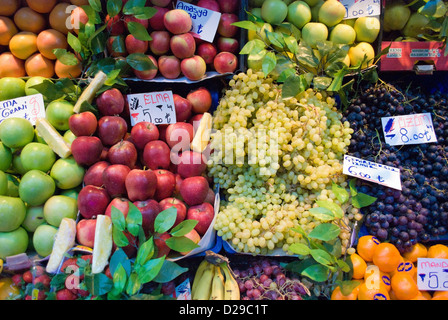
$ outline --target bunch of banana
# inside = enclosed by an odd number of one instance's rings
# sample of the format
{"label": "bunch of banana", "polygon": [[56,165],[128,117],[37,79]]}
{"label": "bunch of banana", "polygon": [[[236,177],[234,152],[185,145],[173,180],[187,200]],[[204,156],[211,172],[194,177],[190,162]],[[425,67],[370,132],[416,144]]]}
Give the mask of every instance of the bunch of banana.
{"label": "bunch of banana", "polygon": [[194,278],[191,291],[192,300],[240,300],[240,293],[238,284],[229,267],[228,261],[214,257],[210,259],[210,255],[206,255],[206,257],[199,265]]}

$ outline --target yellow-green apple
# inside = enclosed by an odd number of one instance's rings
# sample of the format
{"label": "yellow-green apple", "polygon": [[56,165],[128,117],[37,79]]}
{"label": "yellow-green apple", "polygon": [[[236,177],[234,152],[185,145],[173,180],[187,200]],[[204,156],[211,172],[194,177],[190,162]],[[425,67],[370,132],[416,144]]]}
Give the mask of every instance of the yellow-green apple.
{"label": "yellow-green apple", "polygon": [[311,7],[312,7],[318,4],[319,2],[319,0],[303,0]]}
{"label": "yellow-green apple", "polygon": [[34,137],[34,128],[30,121],[23,118],[19,118],[11,117],[12,118],[7,118],[0,122],[0,139],[5,146],[11,148],[22,148],[27,144],[33,141]]}
{"label": "yellow-green apple", "polygon": [[14,77],[2,77],[0,80],[0,88],[2,89],[0,93],[0,101],[12,99],[24,96],[26,95],[25,89],[26,85],[26,81],[20,78]]}
{"label": "yellow-green apple", "polygon": [[88,167],[85,173],[83,178],[83,182],[85,186],[89,185],[93,185],[99,187],[101,187],[103,183],[102,180],[102,175],[105,168],[111,164],[107,161],[102,160],[95,163]]}
{"label": "yellow-green apple", "polygon": [[103,145],[100,139],[96,136],[80,136],[73,140],[71,145],[71,149],[72,155],[77,163],[83,166],[89,166],[99,161],[103,150]]}
{"label": "yellow-green apple", "polygon": [[[195,229],[193,229],[183,236],[189,239],[195,243],[195,244],[199,244],[201,237]],[[178,252],[182,255],[186,255],[193,250],[189,250],[191,251],[182,252]]]}
{"label": "yellow-green apple", "polygon": [[12,197],[1,195],[0,198],[0,213],[1,211],[0,220],[0,232],[8,232],[18,228],[22,223],[25,219],[27,210],[24,201],[17,197]]}
{"label": "yellow-green apple", "polygon": [[107,50],[111,57],[122,57],[127,56],[128,52],[127,54],[125,43],[125,36],[122,34],[114,36],[110,36],[107,40],[106,45]]}
{"label": "yellow-green apple", "polygon": [[79,212],[82,217],[87,218],[93,218],[99,215],[104,213],[107,207],[111,200],[109,195],[105,188],[92,185],[87,185],[81,189],[78,195],[78,200],[77,198]]}
{"label": "yellow-green apple", "polygon": [[83,181],[84,176],[85,172],[85,168],[77,163],[73,156],[70,156],[66,158],[60,158],[56,160],[52,167],[50,171],[50,175],[55,182],[57,188],[64,190],[71,189],[79,186]]}
{"label": "yellow-green apple", "polygon": [[338,25],[334,26],[330,32],[329,39],[331,41],[334,43],[339,44],[350,45],[354,43],[356,39],[357,35],[357,33],[353,27],[349,25],[345,24],[336,24]]}
{"label": "yellow-green apple", "polygon": [[205,202],[200,204],[191,206],[188,209],[186,218],[190,220],[194,220],[199,221],[194,228],[200,236],[204,235],[210,227],[214,217],[214,208],[209,202]]}
{"label": "yellow-green apple", "polygon": [[239,28],[232,24],[239,21],[239,18],[237,14],[233,13],[222,13],[220,19],[218,26],[217,33],[221,36],[229,38],[236,36],[237,32],[238,32]]}
{"label": "yellow-green apple", "polygon": [[72,133],[71,130],[66,130],[64,134],[63,133],[63,138],[67,143],[70,146],[73,141],[77,136]]}
{"label": "yellow-green apple", "polygon": [[180,34],[189,32],[192,28],[192,20],[188,12],[184,10],[180,9],[173,9],[165,13],[164,18],[164,22],[165,28],[169,31],[174,34]]}
{"label": "yellow-green apple", "polygon": [[125,185],[128,197],[130,201],[141,201],[153,198],[156,191],[157,185],[157,177],[155,173],[150,169],[133,169],[127,174],[125,181]]}
{"label": "yellow-green apple", "polygon": [[315,47],[317,42],[327,40],[329,34],[328,29],[326,25],[320,22],[308,22],[302,29],[302,38],[304,42],[312,47]]}
{"label": "yellow-green apple", "polygon": [[306,23],[310,22],[312,17],[311,12],[310,6],[304,1],[297,0],[288,5],[288,12],[286,20],[294,25],[298,28],[301,29]]}
{"label": "yellow-green apple", "polygon": [[45,203],[45,201],[53,195],[56,190],[55,182],[49,175],[39,170],[30,170],[25,173],[22,177],[19,184],[19,195],[22,200],[29,205],[34,206],[40,205]]}
{"label": "yellow-green apple", "polygon": [[365,17],[360,17],[356,20],[354,25],[354,29],[356,33],[356,42],[366,42],[373,43],[377,38],[379,34],[381,25],[378,17],[374,16],[367,16]]}
{"label": "yellow-green apple", "polygon": [[189,120],[192,114],[192,106],[191,102],[187,99],[178,94],[174,93],[173,94],[173,98],[176,116],[176,121],[179,122],[183,122]]}
{"label": "yellow-green apple", "polygon": [[97,219],[91,218],[89,219],[80,219],[77,224],[76,227],[76,236],[77,242],[81,245],[93,248],[94,244],[95,235],[95,231],[97,222]]}
{"label": "yellow-green apple", "polygon": [[202,175],[205,171],[206,167],[206,160],[205,156],[201,153],[189,150],[188,150],[181,153],[179,157],[175,159],[177,163],[177,171],[184,179],[188,177],[198,176]]}
{"label": "yellow-green apple", "polygon": [[411,15],[411,9],[402,1],[387,1],[384,10],[383,27],[386,32],[394,31],[398,31],[402,30],[408,21]]}
{"label": "yellow-green apple", "polygon": [[119,14],[111,18],[109,15],[106,15],[105,22],[107,27],[106,28],[110,35],[112,36],[121,35],[125,33],[125,27],[123,19],[122,21],[122,16]]}
{"label": "yellow-green apple", "polygon": [[112,164],[121,164],[125,165],[131,169],[134,169],[136,165],[138,157],[138,152],[136,146],[131,141],[127,140],[122,140],[111,146],[108,151],[107,157],[108,161]]}
{"label": "yellow-green apple", "polygon": [[121,164],[110,164],[103,172],[103,185],[107,192],[111,198],[127,196],[127,192],[125,182],[126,177],[131,170],[128,166]]}
{"label": "yellow-green apple", "polygon": [[230,52],[236,54],[239,52],[240,47],[239,42],[236,38],[222,37],[218,37],[216,44],[219,52],[221,52],[225,51]]}
{"label": "yellow-green apple", "polygon": [[167,238],[168,239],[172,237],[171,236],[168,232],[165,232],[161,234],[155,234],[154,239],[154,243],[157,249],[157,253],[156,257],[159,258],[163,256],[168,256],[171,250],[166,243]]}
{"label": "yellow-green apple", "polygon": [[182,60],[181,63],[181,71],[184,76],[188,79],[194,81],[200,80],[204,77],[207,70],[207,66],[204,60],[201,56],[197,55]]}
{"label": "yellow-green apple", "polygon": [[90,136],[94,134],[97,128],[98,121],[94,113],[90,111],[83,111],[85,112],[76,113],[69,117],[69,130],[76,136]]}
{"label": "yellow-green apple", "polygon": [[373,48],[371,44],[366,42],[361,42],[349,48],[348,53],[350,57],[350,65],[353,66],[361,66],[361,68],[366,68],[372,65],[374,61],[375,53]]}
{"label": "yellow-green apple", "polygon": [[207,196],[209,188],[209,184],[206,178],[202,176],[194,176],[188,177],[183,179],[180,186],[180,193],[184,202],[189,206],[199,205],[199,204],[203,203]]}
{"label": "yellow-green apple", "polygon": [[235,54],[234,54],[230,52],[219,52],[215,57],[213,63],[214,68],[217,72],[222,74],[227,73],[233,73],[236,69],[238,66],[238,59]]}
{"label": "yellow-green apple", "polygon": [[127,132],[128,128],[127,123],[125,119],[119,116],[102,116],[98,121],[97,134],[99,138],[104,146],[111,146],[122,140]]}
{"label": "yellow-green apple", "polygon": [[142,121],[135,124],[132,128],[130,133],[132,140],[135,145],[139,150],[143,150],[146,144],[150,141],[159,140],[159,130],[157,126],[153,123],[148,121]]}
{"label": "yellow-green apple", "polygon": [[142,227],[146,236],[151,235],[149,234],[154,234],[154,221],[157,216],[161,211],[160,205],[155,199],[149,199],[144,201],[136,201],[132,203],[141,211],[142,217]]}
{"label": "yellow-green apple", "polygon": [[152,30],[165,30],[165,27],[163,19],[166,12],[168,12],[170,9],[166,7],[152,6],[157,10],[156,12],[149,20],[149,26],[150,26]]}
{"label": "yellow-green apple", "polygon": [[157,185],[154,197],[155,200],[160,201],[164,199],[172,196],[175,190],[176,184],[175,174],[172,172],[168,170],[164,169],[158,169],[153,171],[156,175],[157,179]]}
{"label": "yellow-green apple", "polygon": [[119,210],[123,214],[124,218],[126,218],[129,211],[129,207],[130,201],[128,198],[116,197],[111,200],[106,208],[105,212],[104,214],[110,217],[112,217],[112,207],[114,207]]}
{"label": "yellow-green apple", "polygon": [[216,0],[199,0],[196,5],[199,7],[205,8],[213,11],[220,12],[221,12],[220,6]]}
{"label": "yellow-green apple", "polygon": [[0,171],[0,196],[3,195],[8,195],[8,178],[6,173],[2,171]]}
{"label": "yellow-green apple", "polygon": [[212,105],[212,98],[210,90],[204,87],[200,87],[191,91],[187,94],[186,99],[191,102],[193,112],[199,114],[209,111]]}
{"label": "yellow-green apple", "polygon": [[111,116],[120,114],[123,112],[125,104],[124,97],[122,93],[119,89],[115,88],[110,88],[101,93],[95,100],[96,105],[98,109],[102,116]]}
{"label": "yellow-green apple", "polygon": [[155,30],[150,33],[151,40],[148,41],[148,46],[153,55],[160,56],[168,53],[170,49],[170,42],[171,36],[169,32],[165,30]]}
{"label": "yellow-green apple", "polygon": [[25,170],[29,171],[33,169],[40,170],[46,172],[50,170],[56,160],[56,155],[52,149],[46,144],[36,142],[32,142],[24,146],[20,154],[22,164]]}
{"label": "yellow-green apple", "polygon": [[282,23],[286,19],[288,12],[288,5],[281,0],[265,0],[261,7],[261,15],[264,21],[270,24],[276,25]]}
{"label": "yellow-green apple", "polygon": [[33,246],[36,252],[39,256],[46,257],[51,254],[54,242],[55,237],[58,230],[58,228],[54,226],[47,224],[43,224],[38,226],[33,234],[32,239]]}
{"label": "yellow-green apple", "polygon": [[4,143],[0,141],[0,170],[2,171],[6,171],[9,169],[10,169],[12,162],[12,153],[11,148],[7,147]]}
{"label": "yellow-green apple", "polygon": [[323,23],[328,27],[332,27],[341,22],[346,15],[346,11],[345,7],[342,3],[337,0],[327,0],[320,6],[318,14],[318,20]]}
{"label": "yellow-green apple", "polygon": [[26,215],[21,225],[27,231],[31,233],[34,232],[37,227],[42,224],[46,222],[45,221],[43,210],[43,205],[39,205],[41,206],[28,206],[26,209]]}
{"label": "yellow-green apple", "polygon": [[[218,51],[217,47],[212,43],[207,42],[203,42],[197,46],[197,54],[203,58],[206,64],[211,64]],[[219,39],[218,42],[219,44]]]}
{"label": "yellow-green apple", "polygon": [[194,136],[194,132],[193,127],[190,123],[186,122],[177,122],[175,123],[169,124],[166,130],[166,142],[170,148],[172,152],[179,152],[190,149],[190,145],[192,141]]}
{"label": "yellow-green apple", "polygon": [[238,12],[239,4],[240,6],[240,1],[236,0],[217,0],[221,12],[226,13],[233,13]]}
{"label": "yellow-green apple", "polygon": [[23,253],[25,253],[28,247],[29,242],[29,238],[28,233],[23,227],[19,227],[9,232],[0,232],[0,258],[6,261],[6,257],[17,255]]}
{"label": "yellow-green apple", "polygon": [[160,73],[164,78],[169,79],[176,79],[180,76],[181,72],[181,59],[180,59],[174,55],[170,55],[169,54],[165,55],[161,55],[158,59],[158,66]]}
{"label": "yellow-green apple", "polygon": [[149,141],[145,146],[143,150],[142,159],[144,165],[149,168],[153,170],[160,169],[168,169],[170,165],[170,149],[167,143],[161,140],[156,140],[152,141]]}
{"label": "yellow-green apple", "polygon": [[167,7],[168,5],[172,3],[172,0],[150,0],[151,4],[155,6],[163,7]]}
{"label": "yellow-green apple", "polygon": [[414,38],[418,38],[422,33],[423,35],[426,31],[423,29],[429,24],[430,20],[430,19],[424,15],[417,12],[413,12],[409,18],[407,22],[402,31],[402,33],[405,37]]}
{"label": "yellow-green apple", "polygon": [[47,223],[56,227],[59,227],[62,219],[65,218],[76,219],[78,211],[77,203],[77,199],[63,195],[52,195],[45,203],[43,209],[45,220]]}
{"label": "yellow-green apple", "polygon": [[167,209],[171,207],[175,207],[177,211],[177,216],[175,221],[173,225],[173,227],[177,226],[179,223],[185,220],[187,213],[187,208],[184,202],[181,200],[177,198],[173,197],[167,197],[169,198],[162,199],[159,203],[160,206],[162,211]]}
{"label": "yellow-green apple", "polygon": [[144,70],[138,70],[133,68],[133,72],[136,77],[143,80],[150,80],[155,78],[158,72],[158,67],[157,60],[154,56],[150,55],[146,55],[152,63],[152,64],[151,68]]}

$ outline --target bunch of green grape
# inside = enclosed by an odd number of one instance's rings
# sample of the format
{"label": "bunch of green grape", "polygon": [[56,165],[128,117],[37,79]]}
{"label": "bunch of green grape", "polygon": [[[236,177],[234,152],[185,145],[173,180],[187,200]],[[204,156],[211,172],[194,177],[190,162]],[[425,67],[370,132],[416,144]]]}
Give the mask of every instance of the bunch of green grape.
{"label": "bunch of green grape", "polygon": [[[229,86],[220,100],[214,115],[211,145],[212,152],[208,161],[208,173],[223,192],[224,197],[214,226],[219,236],[230,244],[236,251],[257,254],[268,254],[279,248],[288,254],[288,245],[302,241],[301,235],[291,229],[299,225],[308,232],[321,222],[307,211],[315,205],[315,200],[328,200],[337,201],[331,190],[333,182],[345,187],[347,184],[342,173],[342,159],[347,150],[353,132],[348,122],[342,123],[335,99],[328,92],[319,92],[309,89],[293,98],[282,99],[281,86],[261,72],[254,72],[250,69],[243,73],[236,74],[229,82]],[[352,217],[360,218],[358,212],[353,212]],[[342,231],[341,237],[348,239],[348,235]]]}

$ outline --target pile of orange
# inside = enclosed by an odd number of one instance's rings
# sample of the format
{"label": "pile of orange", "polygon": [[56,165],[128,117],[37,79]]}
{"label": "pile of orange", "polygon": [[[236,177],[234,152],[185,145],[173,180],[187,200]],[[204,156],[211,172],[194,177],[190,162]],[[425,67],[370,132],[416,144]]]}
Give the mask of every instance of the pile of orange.
{"label": "pile of orange", "polygon": [[431,258],[448,259],[448,246],[441,244],[437,244],[427,247],[420,243],[415,244],[411,251],[401,254],[393,244],[385,242],[380,242],[376,237],[369,235],[359,237],[356,252],[350,255],[352,267],[352,280],[357,282],[351,282],[353,285],[349,288],[342,289],[339,285],[332,291],[331,300],[448,300],[448,291],[435,291],[431,292],[419,290],[417,283],[417,269],[416,264],[418,258]]}
{"label": "pile of orange", "polygon": [[56,57],[53,50],[58,48],[69,50],[67,34],[74,31],[70,24],[72,11],[76,6],[88,3],[87,0],[73,0],[69,1],[51,0],[0,0],[0,77],[8,77],[41,76],[48,78],[56,77],[78,77],[81,73],[81,61],[78,65],[70,66],[62,64]]}

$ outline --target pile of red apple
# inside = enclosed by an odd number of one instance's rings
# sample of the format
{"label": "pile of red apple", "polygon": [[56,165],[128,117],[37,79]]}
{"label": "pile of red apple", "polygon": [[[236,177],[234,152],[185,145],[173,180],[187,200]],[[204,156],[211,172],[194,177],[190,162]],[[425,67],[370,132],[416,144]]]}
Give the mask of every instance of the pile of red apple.
{"label": "pile of red apple", "polygon": [[[240,47],[238,39],[238,27],[231,25],[239,20],[237,13],[239,8],[239,0],[201,0],[193,1],[192,4],[221,13],[219,25],[213,42],[207,42],[196,36],[191,32],[192,22],[190,15],[185,11],[180,9],[174,9],[175,2],[171,0],[150,0],[151,6],[157,9],[157,13],[149,19],[139,19],[132,16],[128,16],[121,13],[112,18],[106,17],[107,28],[110,34],[107,47],[110,55],[114,57],[124,57],[133,53],[142,53],[147,55],[156,68],[142,71],[133,69],[134,75],[140,79],[149,80],[159,76],[169,79],[176,79],[183,76],[192,81],[199,80],[205,76],[207,71],[215,71],[219,73],[233,73],[238,65],[238,54]],[[152,40],[148,41],[138,39],[128,31],[127,24],[130,20],[142,24],[147,30]],[[123,44],[114,48],[112,43],[117,41]]]}
{"label": "pile of red apple", "polygon": [[[70,129],[76,137],[71,145],[72,154],[77,163],[86,168],[83,186],[78,195],[79,220],[77,226],[77,242],[82,245],[93,247],[96,222],[96,217],[103,214],[110,215],[113,205],[127,216],[130,201],[141,211],[143,220],[142,226],[147,236],[154,234],[154,220],[158,213],[173,206],[177,208],[177,218],[175,225],[187,218],[199,221],[194,229],[186,236],[197,243],[211,226],[214,215],[214,193],[205,174],[206,166],[205,154],[193,151],[189,147],[202,114],[209,110],[212,104],[212,98],[208,89],[201,87],[191,90],[186,97],[173,93],[177,122],[158,126],[149,122],[140,122],[131,127],[121,115],[127,107],[126,99],[120,90],[112,88],[100,94],[95,102],[99,112],[98,118],[92,112],[87,111],[72,115],[69,120]],[[168,234],[158,235],[155,242],[159,249],[159,255],[168,254],[170,249],[163,245]]]}

